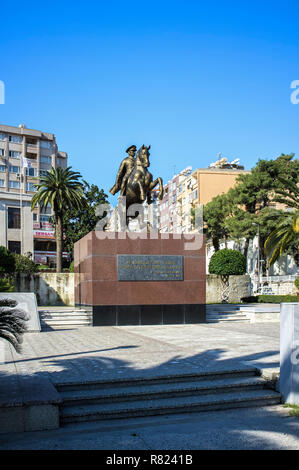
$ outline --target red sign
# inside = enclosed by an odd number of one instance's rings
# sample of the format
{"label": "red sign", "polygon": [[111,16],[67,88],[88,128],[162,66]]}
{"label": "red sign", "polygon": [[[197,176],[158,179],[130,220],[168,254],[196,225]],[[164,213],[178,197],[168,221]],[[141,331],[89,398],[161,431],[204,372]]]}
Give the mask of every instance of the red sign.
{"label": "red sign", "polygon": [[54,232],[55,231],[50,231],[34,230],[34,238],[41,239],[55,239]]}

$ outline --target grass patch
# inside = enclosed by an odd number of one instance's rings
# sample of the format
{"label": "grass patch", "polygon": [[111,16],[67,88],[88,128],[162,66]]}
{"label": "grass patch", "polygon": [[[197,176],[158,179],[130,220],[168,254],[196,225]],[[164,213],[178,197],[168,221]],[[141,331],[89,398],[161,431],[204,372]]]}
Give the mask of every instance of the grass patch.
{"label": "grass patch", "polygon": [[292,416],[299,417],[299,405],[285,404],[284,403],[284,408],[288,408],[289,410],[289,415]]}

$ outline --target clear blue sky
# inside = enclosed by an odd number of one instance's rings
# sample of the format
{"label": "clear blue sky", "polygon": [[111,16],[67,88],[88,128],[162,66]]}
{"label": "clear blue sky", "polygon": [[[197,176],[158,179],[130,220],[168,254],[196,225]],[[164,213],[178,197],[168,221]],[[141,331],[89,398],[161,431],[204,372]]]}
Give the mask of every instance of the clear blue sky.
{"label": "clear blue sky", "polygon": [[299,79],[299,1],[147,1],[111,1],[1,2],[1,57],[0,79],[6,84],[6,104],[0,106],[0,123],[12,125],[25,124],[29,127],[55,133],[60,149],[68,152],[70,164],[89,181],[97,184],[108,192],[126,147],[132,144],[152,144],[151,169],[155,176],[161,175],[166,181],[173,175],[175,165],[177,171],[187,166],[204,167],[217,159],[217,153],[239,159],[249,170],[259,158],[271,158],[283,153],[295,152],[299,157],[299,106],[290,103],[290,83]]}

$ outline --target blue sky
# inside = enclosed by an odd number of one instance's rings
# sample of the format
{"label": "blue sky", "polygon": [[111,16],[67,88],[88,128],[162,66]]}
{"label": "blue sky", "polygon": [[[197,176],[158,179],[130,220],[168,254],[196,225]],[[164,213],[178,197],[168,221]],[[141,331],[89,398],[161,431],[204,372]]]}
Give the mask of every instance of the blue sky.
{"label": "blue sky", "polygon": [[0,108],[0,123],[12,125],[25,123],[27,127],[55,133],[60,149],[68,152],[70,164],[89,181],[97,184],[108,192],[126,147],[132,144],[151,144],[151,170],[155,176],[161,175],[166,182],[177,171],[187,166],[204,167],[216,160],[218,151],[232,159],[239,158],[246,168],[251,168],[259,158],[273,158],[282,153],[294,152],[299,156],[299,106],[290,103],[291,81],[299,79],[299,5],[294,1],[159,1],[112,1],[54,2],[2,2],[0,35],[1,53],[0,79],[6,84],[6,101]]}

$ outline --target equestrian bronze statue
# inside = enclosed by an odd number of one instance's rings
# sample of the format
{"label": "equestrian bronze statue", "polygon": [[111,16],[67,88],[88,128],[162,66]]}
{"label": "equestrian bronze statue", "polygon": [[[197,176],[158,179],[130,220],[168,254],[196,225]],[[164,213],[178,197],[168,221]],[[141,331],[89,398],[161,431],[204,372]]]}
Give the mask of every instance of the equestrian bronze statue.
{"label": "equestrian bronze statue", "polygon": [[[126,197],[126,210],[134,204],[143,204],[146,200],[147,204],[152,204],[153,200],[151,194],[154,188],[159,184],[159,190],[158,197],[161,201],[163,197],[163,183],[162,178],[159,177],[153,181],[153,175],[147,170],[150,165],[149,158],[150,153],[149,152],[150,147],[143,146],[138,150],[135,159],[136,146],[132,146],[127,149],[128,156],[122,161],[117,175],[115,184],[109,191],[114,195],[120,191],[120,195]],[[139,215],[137,211],[135,216]]]}

